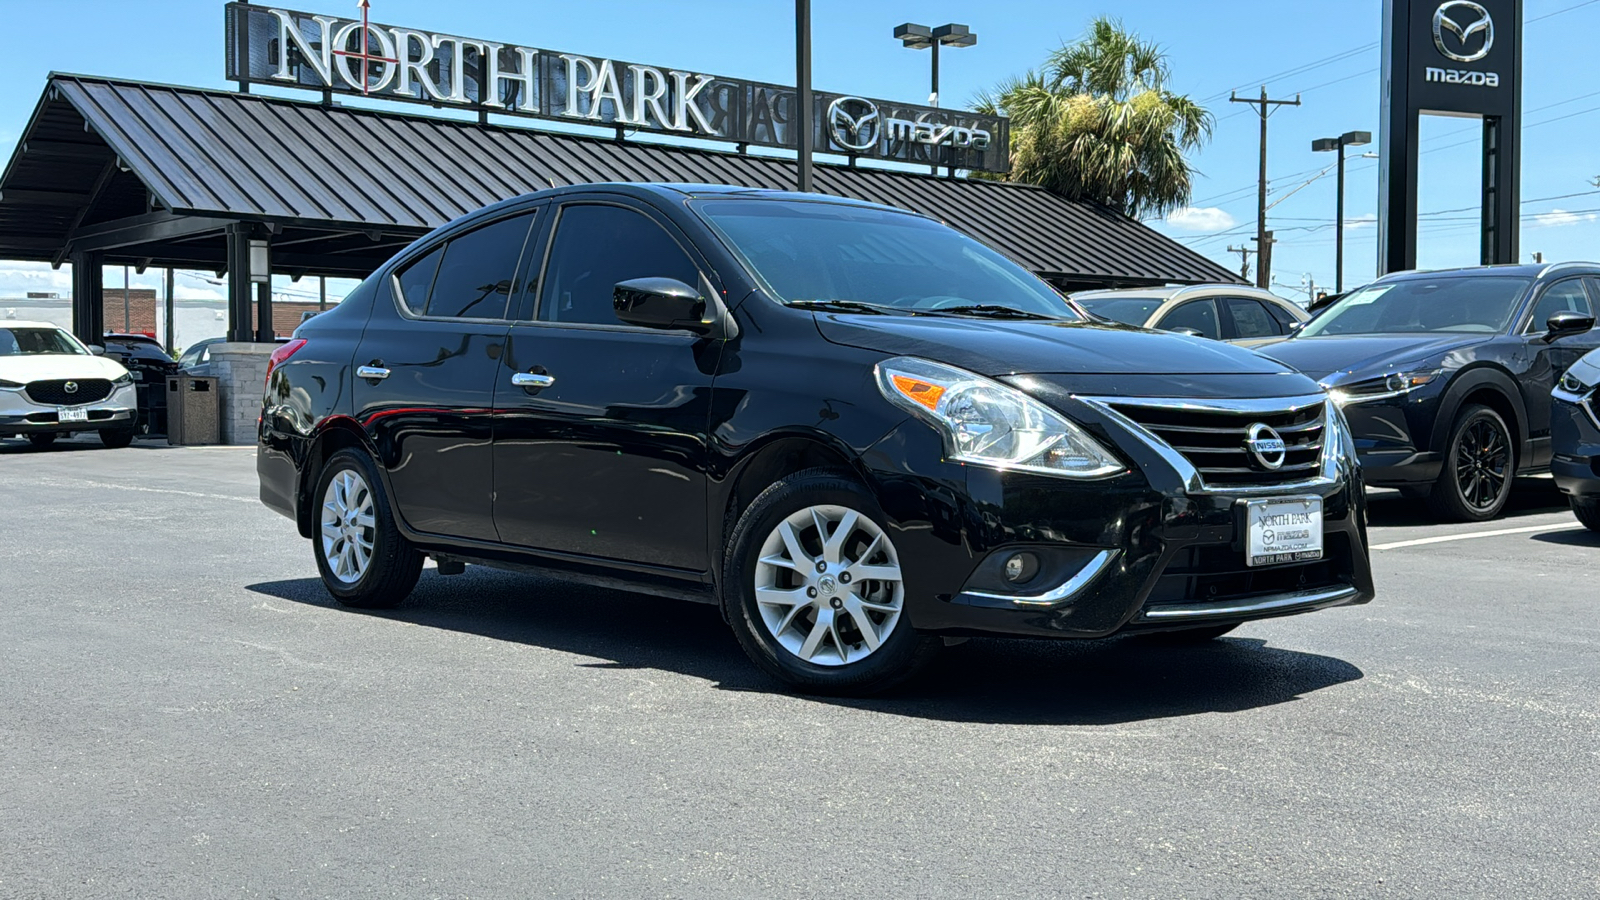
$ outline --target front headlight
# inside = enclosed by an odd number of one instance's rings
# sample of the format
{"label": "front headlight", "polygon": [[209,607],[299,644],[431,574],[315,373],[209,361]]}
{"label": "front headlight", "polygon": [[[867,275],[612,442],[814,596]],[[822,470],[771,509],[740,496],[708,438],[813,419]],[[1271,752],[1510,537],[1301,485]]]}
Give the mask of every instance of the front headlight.
{"label": "front headlight", "polygon": [[113,384],[119,386],[132,384],[134,380],[132,373],[129,371],[125,371],[122,375],[113,380]]}
{"label": "front headlight", "polygon": [[1559,387],[1561,391],[1580,397],[1587,394],[1594,389],[1595,385],[1589,384],[1569,370],[1560,378]]}
{"label": "front headlight", "polygon": [[943,434],[949,458],[962,462],[1081,479],[1106,478],[1126,469],[1109,451],[1065,417],[1017,389],[953,366],[903,356],[879,363],[874,370],[879,388],[887,399],[933,424]]}
{"label": "front headlight", "polygon": [[14,391],[18,391],[24,388],[24,384],[4,379],[0,379],[0,390]]}
{"label": "front headlight", "polygon": [[1340,406],[1376,401],[1403,396],[1432,382],[1442,374],[1442,370],[1435,369],[1396,373],[1337,386],[1324,386],[1335,403]]}

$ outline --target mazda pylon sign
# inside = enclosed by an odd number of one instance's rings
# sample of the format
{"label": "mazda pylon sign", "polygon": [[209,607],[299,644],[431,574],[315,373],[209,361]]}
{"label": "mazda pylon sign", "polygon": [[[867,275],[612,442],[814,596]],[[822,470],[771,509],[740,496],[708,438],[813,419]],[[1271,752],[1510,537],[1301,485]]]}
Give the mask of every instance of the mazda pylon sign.
{"label": "mazda pylon sign", "polygon": [[1483,264],[1519,262],[1521,89],[1523,0],[1386,0],[1385,17],[1379,225],[1379,273],[1416,268],[1418,214],[1417,184],[1419,165],[1418,129],[1420,115],[1440,115],[1480,119],[1483,123],[1484,183],[1480,257]]}
{"label": "mazda pylon sign", "polygon": [[[613,127],[622,132],[643,131],[769,147],[798,148],[795,109],[797,91],[793,87],[465,37],[254,4],[230,3],[227,7],[227,79],[244,84],[266,84],[372,98]],[[1009,170],[1007,119],[849,95],[814,92],[814,147],[824,152],[994,172]]]}

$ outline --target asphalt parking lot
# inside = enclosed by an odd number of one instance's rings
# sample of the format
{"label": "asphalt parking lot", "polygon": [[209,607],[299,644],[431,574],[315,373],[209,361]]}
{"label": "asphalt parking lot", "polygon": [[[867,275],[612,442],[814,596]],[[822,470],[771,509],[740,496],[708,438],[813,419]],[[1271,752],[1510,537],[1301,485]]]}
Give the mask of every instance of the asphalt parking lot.
{"label": "asphalt parking lot", "polygon": [[1394,494],[1374,495],[1372,540],[1380,598],[1368,606],[1249,625],[1209,647],[1177,650],[1132,640],[1079,644],[976,640],[950,648],[932,676],[893,696],[866,701],[807,698],[781,693],[746,661],[714,609],[476,569],[449,579],[428,570],[411,602],[391,614],[349,612],[332,605],[292,524],[257,503],[252,449],[135,447],[106,452],[90,437],[42,451],[0,440],[0,897],[1405,897],[1593,897],[1600,890],[1600,539],[1579,528],[1547,480],[1524,485],[1511,515],[1493,524],[1439,526]]}

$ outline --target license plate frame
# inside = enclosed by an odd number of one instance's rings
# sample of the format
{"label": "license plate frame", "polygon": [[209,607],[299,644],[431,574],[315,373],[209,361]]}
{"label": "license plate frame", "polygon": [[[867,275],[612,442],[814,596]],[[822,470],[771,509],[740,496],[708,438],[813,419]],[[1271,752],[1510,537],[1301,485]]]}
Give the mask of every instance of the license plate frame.
{"label": "license plate frame", "polygon": [[1322,560],[1325,552],[1324,507],[1323,498],[1316,495],[1295,495],[1245,501],[1244,552],[1246,566],[1253,568]]}
{"label": "license plate frame", "polygon": [[58,409],[58,422],[65,424],[85,423],[89,421],[89,410],[85,407],[62,407]]}

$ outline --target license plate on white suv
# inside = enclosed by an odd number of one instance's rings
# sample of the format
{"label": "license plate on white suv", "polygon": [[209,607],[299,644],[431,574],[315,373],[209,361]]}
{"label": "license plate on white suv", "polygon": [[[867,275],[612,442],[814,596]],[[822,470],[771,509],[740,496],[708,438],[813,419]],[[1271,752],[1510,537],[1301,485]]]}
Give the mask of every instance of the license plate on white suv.
{"label": "license plate on white suv", "polygon": [[1246,502],[1246,563],[1251,567],[1276,565],[1322,559],[1323,555],[1323,499],[1317,496],[1305,496],[1254,500]]}
{"label": "license plate on white suv", "polygon": [[84,408],[60,408],[58,411],[58,421],[61,423],[80,423],[88,421],[88,409]]}

